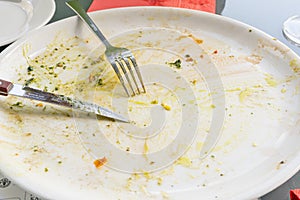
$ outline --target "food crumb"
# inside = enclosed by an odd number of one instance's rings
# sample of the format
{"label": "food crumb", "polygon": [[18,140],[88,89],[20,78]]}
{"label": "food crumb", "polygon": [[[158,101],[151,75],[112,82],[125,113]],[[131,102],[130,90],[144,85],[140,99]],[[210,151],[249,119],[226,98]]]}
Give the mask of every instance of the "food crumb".
{"label": "food crumb", "polygon": [[163,179],[160,177],[158,178],[157,179],[157,185],[162,185],[162,183]]}
{"label": "food crumb", "polygon": [[286,163],[287,162],[283,160],[281,161],[277,164],[276,169],[279,170],[282,165]]}
{"label": "food crumb", "polygon": [[170,111],[171,109],[172,108],[168,105],[163,103],[161,105],[165,110]]}
{"label": "food crumb", "polygon": [[31,136],[33,134],[31,133],[26,133],[25,136]]}
{"label": "food crumb", "polygon": [[169,66],[174,66],[179,69],[180,67],[181,69],[181,61],[182,60],[178,59],[174,62],[167,62],[167,64],[171,65]]}
{"label": "food crumb", "polygon": [[193,58],[188,55],[184,56],[186,57],[186,60],[184,61],[189,62],[193,62],[194,61]]}
{"label": "food crumb", "polygon": [[158,100],[153,100],[152,99],[151,104],[158,104]]}
{"label": "food crumb", "polygon": [[196,85],[197,81],[196,79],[194,80],[193,80],[190,82],[194,85]]}
{"label": "food crumb", "polygon": [[36,107],[43,107],[43,104],[42,103],[38,103],[37,105],[36,103]]}
{"label": "food crumb", "polygon": [[252,145],[252,147],[257,147],[258,146],[257,143],[253,142]]}
{"label": "food crumb", "polygon": [[97,168],[101,168],[106,162],[107,164],[107,161],[106,157],[105,157],[98,159],[93,162],[95,167]]}

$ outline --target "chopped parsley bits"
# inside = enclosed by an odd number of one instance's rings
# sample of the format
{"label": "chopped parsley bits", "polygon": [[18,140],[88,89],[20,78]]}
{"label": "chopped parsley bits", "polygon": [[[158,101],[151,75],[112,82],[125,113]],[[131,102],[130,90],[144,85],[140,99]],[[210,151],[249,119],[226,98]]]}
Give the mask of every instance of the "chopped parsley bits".
{"label": "chopped parsley bits", "polygon": [[99,78],[101,79],[98,79],[97,84],[98,86],[102,86],[103,84],[103,79]]}
{"label": "chopped parsley bits", "polygon": [[33,71],[33,67],[32,66],[28,66],[27,71],[29,73]]}
{"label": "chopped parsley bits", "polygon": [[11,106],[16,107],[22,108],[23,107],[24,107],[23,103],[21,102],[17,102]]}
{"label": "chopped parsley bits", "polygon": [[181,65],[182,63],[180,59],[178,59],[174,62],[170,62],[166,64],[170,64],[168,65],[173,66],[179,69],[180,67],[181,69]]}
{"label": "chopped parsley bits", "polygon": [[24,85],[27,86],[33,82],[34,80],[34,78],[29,78],[31,79],[26,80]]}

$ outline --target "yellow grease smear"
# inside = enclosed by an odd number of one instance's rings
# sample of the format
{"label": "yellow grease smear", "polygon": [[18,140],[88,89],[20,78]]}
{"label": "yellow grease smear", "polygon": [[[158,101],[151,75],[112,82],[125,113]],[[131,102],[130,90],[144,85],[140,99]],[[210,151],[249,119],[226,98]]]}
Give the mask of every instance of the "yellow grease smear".
{"label": "yellow grease smear", "polygon": [[181,165],[185,167],[191,167],[192,163],[192,161],[187,157],[183,156],[179,158],[176,162],[176,164]]}
{"label": "yellow grease smear", "polygon": [[286,93],[287,90],[284,88],[282,88],[281,91],[281,93]]}
{"label": "yellow grease smear", "polygon": [[298,63],[296,59],[292,59],[289,64],[291,68],[292,68],[295,73],[300,72],[300,68],[298,67]]}
{"label": "yellow grease smear", "polygon": [[278,83],[277,82],[271,75],[267,74],[266,75],[265,80],[268,85],[272,87],[278,86],[277,85]]}
{"label": "yellow grease smear", "polygon": [[235,89],[229,89],[225,91],[227,92],[232,92],[241,91],[241,88],[233,88]]}
{"label": "yellow grease smear", "polygon": [[150,173],[148,172],[144,172],[143,174],[146,179],[151,179],[152,177]]}
{"label": "yellow grease smear", "polygon": [[246,89],[240,92],[239,97],[240,102],[243,103],[246,99],[246,98],[250,96],[253,92],[251,89],[247,88]]}
{"label": "yellow grease smear", "polygon": [[147,154],[149,150],[149,147],[147,143],[147,140],[145,140],[144,147],[144,154]]}
{"label": "yellow grease smear", "polygon": [[149,106],[147,105],[150,105],[146,102],[140,101],[129,100],[129,102],[139,105]]}
{"label": "yellow grease smear", "polygon": [[196,150],[199,151],[201,150],[203,146],[203,142],[197,142],[196,146]]}

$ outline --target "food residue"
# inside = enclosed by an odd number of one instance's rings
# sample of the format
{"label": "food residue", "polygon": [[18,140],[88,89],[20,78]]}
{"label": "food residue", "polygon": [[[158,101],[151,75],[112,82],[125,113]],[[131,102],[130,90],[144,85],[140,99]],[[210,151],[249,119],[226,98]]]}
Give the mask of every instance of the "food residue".
{"label": "food residue", "polygon": [[176,164],[181,165],[185,167],[190,167],[192,164],[192,160],[191,162],[190,158],[183,156],[179,158],[176,162]]}
{"label": "food residue", "polygon": [[289,64],[291,68],[292,68],[295,73],[299,72],[300,70],[299,65],[296,59],[292,59]]}
{"label": "food residue", "polygon": [[276,168],[278,171],[281,167],[283,165],[287,162],[283,160],[281,161],[277,164]]}
{"label": "food residue", "polygon": [[203,40],[198,38],[191,34],[187,35],[194,40],[197,44],[202,44],[203,42]]}
{"label": "food residue", "polygon": [[286,91],[286,88],[282,88],[281,91],[281,93],[286,93],[287,89]]}
{"label": "food residue", "polygon": [[277,82],[271,75],[267,74],[266,75],[265,80],[269,86],[273,87],[277,86]]}
{"label": "food residue", "polygon": [[174,62],[167,62],[167,64],[171,65],[169,66],[174,66],[179,69],[180,67],[181,69],[181,63],[182,63],[180,59],[178,59]]}
{"label": "food residue", "polygon": [[107,164],[107,161],[106,157],[105,157],[98,159],[93,162],[95,167],[97,168],[101,168],[106,162]]}
{"label": "food residue", "polygon": [[158,104],[158,100],[153,100],[152,99],[151,104]]}
{"label": "food residue", "polygon": [[251,89],[247,88],[246,89],[240,92],[239,97],[240,102],[244,103],[243,102],[247,99],[246,98],[250,96],[253,92]]}
{"label": "food residue", "polygon": [[170,111],[171,109],[172,108],[168,105],[164,103],[161,103],[161,105],[165,110]]}
{"label": "food residue", "polygon": [[145,140],[144,145],[144,152],[142,153],[147,154],[149,150],[149,147],[147,143],[147,140]]}

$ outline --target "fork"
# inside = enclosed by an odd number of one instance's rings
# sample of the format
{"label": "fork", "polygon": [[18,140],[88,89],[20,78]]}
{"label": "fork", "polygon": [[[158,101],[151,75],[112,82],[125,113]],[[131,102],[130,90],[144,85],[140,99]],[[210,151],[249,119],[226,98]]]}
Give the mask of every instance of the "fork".
{"label": "fork", "polygon": [[[78,0],[73,0],[65,2],[89,27],[96,35],[102,42],[106,46],[105,55],[110,63],[118,77],[118,78],[122,85],[126,93],[129,97],[136,95],[136,92],[133,86],[132,79],[137,90],[137,94],[138,94],[142,93],[137,82],[136,78],[136,74],[142,87],[145,94],[146,90],[143,82],[141,73],[136,61],[132,53],[129,49],[120,47],[115,47],[111,45],[96,25],[93,21],[88,15],[81,5]],[[125,82],[126,79],[132,93],[130,93],[127,87]],[[119,69],[120,67],[125,77],[125,79],[125,81],[120,71]],[[131,77],[131,79],[128,74],[129,70]]]}

